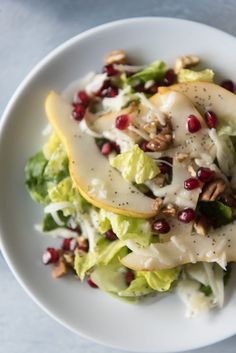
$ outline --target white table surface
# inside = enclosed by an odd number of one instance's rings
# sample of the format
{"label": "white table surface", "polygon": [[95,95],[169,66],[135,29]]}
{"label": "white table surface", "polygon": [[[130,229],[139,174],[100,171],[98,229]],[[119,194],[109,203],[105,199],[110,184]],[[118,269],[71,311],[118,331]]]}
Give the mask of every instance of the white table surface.
{"label": "white table surface", "polygon": [[[236,36],[236,0],[231,0],[0,0],[0,114],[16,87],[33,66],[50,51],[65,40],[87,29],[99,24],[122,18],[141,16],[164,16],[184,18],[205,23],[226,31]],[[110,349],[81,338],[67,330],[45,314],[26,294],[13,277],[4,260],[0,254],[0,353],[7,353],[88,353],[117,353],[122,351]],[[195,353],[236,353],[236,336],[224,341],[200,350],[191,351]]]}

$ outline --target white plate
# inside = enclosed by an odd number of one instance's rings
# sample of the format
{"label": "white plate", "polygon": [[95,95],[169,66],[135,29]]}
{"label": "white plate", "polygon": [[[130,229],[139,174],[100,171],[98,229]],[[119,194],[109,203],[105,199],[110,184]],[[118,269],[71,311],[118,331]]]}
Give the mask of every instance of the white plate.
{"label": "white plate", "polygon": [[82,285],[73,277],[57,280],[51,278],[50,269],[41,264],[41,255],[43,250],[52,240],[40,236],[33,228],[34,224],[40,222],[42,215],[42,209],[31,201],[24,187],[24,166],[26,161],[43,143],[41,132],[46,122],[44,110],[44,100],[50,90],[62,91],[70,82],[94,69],[100,69],[104,55],[112,49],[124,48],[137,63],[148,63],[158,58],[164,59],[171,65],[176,56],[191,53],[198,55],[206,65],[225,77],[236,80],[235,64],[236,50],[236,39],[229,35],[204,25],[183,20],[164,18],[138,18],[119,21],[104,25],[88,31],[70,40],[49,54],[28,76],[17,90],[6,109],[1,123],[0,150],[0,228],[3,253],[13,273],[24,288],[37,303],[53,317],[72,330],[103,344],[127,350],[143,352],[175,352],[200,347],[219,341],[236,333],[236,292],[228,286],[226,304],[222,311],[212,313],[194,320],[187,320],[184,315],[184,307],[175,295],[170,295],[158,301],[150,301],[137,305],[131,305],[115,299],[97,290],[93,290],[86,285]]}

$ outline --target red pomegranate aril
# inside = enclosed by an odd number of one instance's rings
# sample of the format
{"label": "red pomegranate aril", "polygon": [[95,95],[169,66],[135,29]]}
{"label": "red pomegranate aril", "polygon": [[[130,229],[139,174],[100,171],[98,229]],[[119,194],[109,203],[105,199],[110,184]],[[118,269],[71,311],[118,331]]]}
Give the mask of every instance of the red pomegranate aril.
{"label": "red pomegranate aril", "polygon": [[218,121],[216,114],[212,111],[207,111],[205,114],[205,119],[208,127],[211,128],[216,128]]}
{"label": "red pomegranate aril", "polygon": [[173,69],[168,69],[165,74],[164,81],[165,84],[169,86],[170,85],[174,84],[174,83],[176,79],[176,75]]}
{"label": "red pomegranate aril", "polygon": [[93,288],[98,288],[98,287],[94,282],[91,277],[88,277],[87,280],[88,285]]}
{"label": "red pomegranate aril", "polygon": [[160,84],[156,83],[154,84],[150,87],[147,89],[145,89],[145,93],[153,95],[154,94],[158,92],[158,87],[159,89]]}
{"label": "red pomegranate aril", "polygon": [[194,115],[189,115],[187,122],[188,127],[188,131],[191,133],[195,133],[201,129],[201,124],[197,117]]}
{"label": "red pomegranate aril", "polygon": [[106,94],[104,95],[107,97],[112,98],[118,95],[118,89],[115,87],[109,87],[107,90]]}
{"label": "red pomegranate aril", "polygon": [[215,175],[215,171],[212,170],[208,168],[200,167],[197,172],[197,178],[202,182],[207,182],[211,181],[214,177]]}
{"label": "red pomegranate aril", "polygon": [[153,231],[154,231],[161,234],[165,234],[169,232],[170,230],[170,226],[168,222],[164,219],[160,219],[153,222],[152,227]]}
{"label": "red pomegranate aril", "polygon": [[63,250],[68,251],[74,251],[77,246],[77,242],[75,238],[65,238],[63,241],[62,248]]}
{"label": "red pomegranate aril", "polygon": [[115,125],[117,129],[121,130],[125,130],[128,127],[129,123],[129,116],[127,114],[123,114],[123,115],[118,116],[116,119]]}
{"label": "red pomegranate aril", "polygon": [[133,271],[130,270],[126,272],[125,275],[125,281],[128,287],[131,283],[135,278],[135,275],[134,275]]}
{"label": "red pomegranate aril", "polygon": [[195,219],[195,211],[191,208],[187,208],[183,210],[178,213],[178,217],[179,221],[183,222],[184,223],[189,223]]}
{"label": "red pomegranate aril", "polygon": [[105,234],[105,238],[109,240],[113,241],[118,239],[115,233],[110,229],[111,230],[108,230]]}
{"label": "red pomegranate aril", "polygon": [[90,101],[90,97],[88,95],[85,91],[79,91],[78,93],[78,97],[83,105],[88,106]]}
{"label": "red pomegranate aril", "polygon": [[105,156],[109,155],[112,151],[113,148],[112,147],[111,143],[108,142],[103,144],[101,149],[101,153]]}
{"label": "red pomegranate aril", "polygon": [[235,87],[234,86],[234,82],[233,84],[232,80],[224,80],[223,82],[222,80],[221,86],[227,90],[231,92],[234,92]]}
{"label": "red pomegranate aril", "polygon": [[145,92],[145,87],[143,83],[141,83],[139,84],[134,87],[133,87],[135,91],[141,93]]}
{"label": "red pomegranate aril", "polygon": [[79,103],[75,105],[74,104],[74,108],[72,112],[72,115],[75,120],[80,121],[83,119],[86,112],[86,108],[83,104]]}
{"label": "red pomegranate aril", "polygon": [[118,70],[115,69],[113,64],[109,64],[109,65],[104,66],[103,71],[105,74],[106,72],[108,76],[113,76],[118,74]]}
{"label": "red pomegranate aril", "polygon": [[190,178],[184,181],[184,188],[187,190],[192,190],[197,188],[200,187],[200,183],[198,179],[196,178]]}
{"label": "red pomegranate aril", "polygon": [[143,141],[142,143],[141,141],[140,147],[139,145],[140,149],[141,149],[145,152],[147,152],[152,151],[146,146],[148,145],[148,141]]}
{"label": "red pomegranate aril", "polygon": [[42,260],[45,265],[50,263],[54,263],[58,262],[59,258],[59,254],[58,250],[54,249],[56,248],[49,247],[44,253],[42,257]]}
{"label": "red pomegranate aril", "polygon": [[118,155],[120,152],[120,147],[117,143],[113,142],[111,143],[113,148]]}

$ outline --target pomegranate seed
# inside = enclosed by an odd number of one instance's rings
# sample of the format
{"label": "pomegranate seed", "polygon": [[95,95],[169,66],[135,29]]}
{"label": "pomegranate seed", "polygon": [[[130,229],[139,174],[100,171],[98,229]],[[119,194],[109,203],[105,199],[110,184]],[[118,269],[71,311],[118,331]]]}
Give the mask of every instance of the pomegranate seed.
{"label": "pomegranate seed", "polygon": [[103,144],[101,149],[101,153],[105,156],[109,155],[112,151],[113,147],[112,147],[111,143],[108,142]]}
{"label": "pomegranate seed", "polygon": [[147,89],[145,89],[145,93],[153,95],[154,94],[158,92],[158,87],[159,89],[160,84],[156,83],[154,84],[150,87]]}
{"label": "pomegranate seed", "polygon": [[152,224],[152,227],[153,231],[163,234],[165,234],[169,232],[170,230],[170,226],[168,222],[164,219],[160,219],[156,221]]}
{"label": "pomegranate seed", "polygon": [[193,115],[190,115],[188,118],[187,123],[188,127],[188,131],[191,133],[195,133],[201,129],[201,124],[197,117]]}
{"label": "pomegranate seed", "polygon": [[99,97],[104,97],[106,93],[108,88],[112,86],[111,81],[109,80],[105,80],[103,83],[102,87],[99,89],[95,95]]}
{"label": "pomegranate seed", "polygon": [[141,93],[145,92],[145,88],[143,83],[141,83],[139,84],[134,87],[133,87],[136,92],[140,92]]}
{"label": "pomegranate seed", "polygon": [[113,142],[114,143],[111,143],[113,148],[116,152],[118,155],[120,152],[120,147],[117,143]]}
{"label": "pomegranate seed", "polygon": [[198,179],[202,182],[207,182],[211,181],[214,177],[215,175],[215,171],[212,170],[208,168],[200,167],[197,172],[197,175]]}
{"label": "pomegranate seed", "polygon": [[75,103],[74,108],[72,112],[72,115],[75,120],[80,121],[83,119],[86,112],[86,108],[83,104],[79,103],[77,104],[76,105]]}
{"label": "pomegranate seed", "polygon": [[217,117],[215,113],[211,111],[207,111],[205,114],[205,119],[208,127],[211,128],[216,128],[218,121]]}
{"label": "pomegranate seed", "polygon": [[88,285],[93,288],[98,288],[98,287],[93,281],[91,277],[88,277],[87,280]]}
{"label": "pomegranate seed", "polygon": [[123,114],[123,115],[118,116],[116,119],[115,125],[117,129],[121,130],[125,130],[128,126],[129,122],[129,116],[127,114]]}
{"label": "pomegranate seed", "polygon": [[118,74],[118,71],[115,69],[113,64],[109,64],[109,65],[104,66],[103,71],[105,74],[106,72],[108,76],[113,76]]}
{"label": "pomegranate seed", "polygon": [[42,260],[45,265],[50,263],[54,263],[58,262],[59,258],[59,253],[57,249],[49,247],[51,248],[47,248],[47,249],[44,253],[42,257]]}
{"label": "pomegranate seed", "polygon": [[140,149],[141,149],[145,152],[152,151],[146,146],[148,145],[148,141],[144,141],[140,143],[142,144],[139,145]]}
{"label": "pomegranate seed", "polygon": [[234,83],[230,80],[224,80],[221,84],[222,87],[231,92],[234,92]]}
{"label": "pomegranate seed", "polygon": [[109,87],[107,90],[106,95],[105,93],[106,97],[112,98],[118,95],[118,89],[115,87]]}
{"label": "pomegranate seed", "polygon": [[85,106],[89,106],[88,105],[90,101],[90,98],[85,91],[79,91],[78,93],[78,97],[83,105]]}
{"label": "pomegranate seed", "polygon": [[109,240],[113,241],[118,239],[115,233],[110,229],[111,230],[108,230],[105,234],[105,238]]}
{"label": "pomegranate seed", "polygon": [[74,251],[77,246],[77,242],[75,238],[65,238],[63,241],[62,248],[63,250],[68,251]]}
{"label": "pomegranate seed", "polygon": [[181,222],[185,223],[189,223],[194,220],[195,216],[195,211],[191,208],[187,208],[183,210],[178,213],[178,218]]}
{"label": "pomegranate seed", "polygon": [[176,77],[176,75],[173,69],[168,69],[165,74],[164,81],[164,82],[166,85],[170,85],[174,84]]}
{"label": "pomegranate seed", "polygon": [[190,178],[184,181],[184,188],[187,190],[192,190],[197,188],[200,187],[200,181],[199,183],[198,179],[194,178]]}
{"label": "pomegranate seed", "polygon": [[135,276],[133,272],[133,271],[130,270],[126,272],[125,275],[125,281],[128,287],[130,285],[133,280],[134,280]]}

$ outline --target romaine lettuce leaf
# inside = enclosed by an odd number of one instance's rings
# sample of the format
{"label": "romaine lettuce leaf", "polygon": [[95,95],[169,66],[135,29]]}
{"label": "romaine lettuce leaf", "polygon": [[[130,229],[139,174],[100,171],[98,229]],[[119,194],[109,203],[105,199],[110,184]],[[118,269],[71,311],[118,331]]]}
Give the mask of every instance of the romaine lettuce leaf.
{"label": "romaine lettuce leaf", "polygon": [[44,144],[43,148],[43,152],[45,156],[45,158],[49,160],[50,159],[57,148],[61,143],[59,138],[55,131],[53,131],[53,132],[50,136],[47,142]]}
{"label": "romaine lettuce leaf", "polygon": [[120,154],[110,160],[111,166],[117,169],[121,172],[124,179],[130,182],[136,182],[137,184],[141,184],[148,180],[153,179],[160,171],[156,163],[152,158],[148,156],[140,149],[138,145],[134,145],[130,150]]}
{"label": "romaine lettuce leaf", "polygon": [[163,79],[164,76],[167,69],[167,65],[162,61],[161,60],[157,60],[146,67],[141,71],[138,72],[127,78],[126,83],[127,84],[133,86],[135,86],[141,83],[144,83],[151,80],[155,81],[159,81]]}
{"label": "romaine lettuce leaf", "polygon": [[72,207],[64,208],[63,211],[64,216],[68,216],[73,214],[74,210],[81,211],[83,210],[83,208],[87,203],[80,194],[76,187],[74,185],[71,178],[67,177],[61,181],[56,185],[52,187],[48,190],[49,197],[52,202],[66,202],[66,201],[71,203]]}
{"label": "romaine lettuce leaf", "polygon": [[145,278],[149,286],[154,290],[161,292],[170,290],[172,283],[178,278],[179,272],[180,272],[178,268],[172,268],[174,269],[170,269],[155,271],[141,271],[137,273]]}
{"label": "romaine lettuce leaf", "polygon": [[127,249],[123,241],[117,240],[112,242],[100,236],[95,247],[94,251],[90,251],[85,254],[80,253],[82,252],[77,252],[75,256],[74,264],[74,268],[80,280],[83,280],[87,272],[92,269],[96,265],[107,266],[111,262],[119,258],[121,258],[127,254]]}
{"label": "romaine lettuce leaf", "polygon": [[151,236],[151,227],[149,221],[145,220],[146,219],[141,219],[115,214],[111,212],[101,209],[99,217],[99,226],[98,228],[101,233],[104,233],[110,229],[112,229],[119,239],[122,240],[134,239],[138,243],[143,246],[148,246],[150,242]]}
{"label": "romaine lettuce leaf", "polygon": [[48,198],[47,186],[47,182],[44,176],[44,171],[46,167],[48,162],[43,153],[40,151],[30,158],[27,163],[25,169],[25,173],[26,185],[29,192],[32,198],[37,202],[43,204],[47,204]]}
{"label": "romaine lettuce leaf", "polygon": [[212,70],[208,69],[207,69],[200,71],[195,71],[188,69],[181,69],[177,76],[177,81],[180,83],[190,82],[199,81],[213,82],[214,78],[214,73]]}

